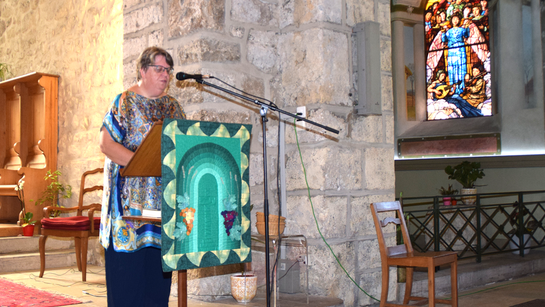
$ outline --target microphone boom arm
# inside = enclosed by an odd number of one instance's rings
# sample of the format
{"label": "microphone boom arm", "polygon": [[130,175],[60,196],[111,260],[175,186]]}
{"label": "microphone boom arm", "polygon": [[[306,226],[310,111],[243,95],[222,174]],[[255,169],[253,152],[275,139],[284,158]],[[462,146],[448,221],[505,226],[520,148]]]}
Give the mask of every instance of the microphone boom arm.
{"label": "microphone boom arm", "polygon": [[271,110],[280,112],[281,113],[306,122],[336,134],[339,134],[339,131],[330,127],[326,126],[288,112],[266,103],[258,100],[254,98],[251,98],[241,94],[232,91],[208,82],[201,79],[196,79],[196,82],[209,86],[227,93],[238,97],[251,102],[262,107],[265,107]]}
{"label": "microphone boom arm", "polygon": [[206,85],[251,102],[261,106],[260,113],[262,119],[263,155],[263,172],[264,176],[263,181],[264,195],[264,200],[263,204],[264,210],[265,238],[265,250],[266,258],[265,256],[266,284],[266,306],[270,307],[271,305],[270,299],[272,290],[271,283],[271,278],[269,253],[269,213],[267,167],[267,149],[266,132],[267,112],[269,109],[299,119],[337,134],[340,132],[334,129],[314,122],[280,109],[273,105],[262,102],[257,99],[248,97],[205,81],[198,77],[195,81],[201,84]]}

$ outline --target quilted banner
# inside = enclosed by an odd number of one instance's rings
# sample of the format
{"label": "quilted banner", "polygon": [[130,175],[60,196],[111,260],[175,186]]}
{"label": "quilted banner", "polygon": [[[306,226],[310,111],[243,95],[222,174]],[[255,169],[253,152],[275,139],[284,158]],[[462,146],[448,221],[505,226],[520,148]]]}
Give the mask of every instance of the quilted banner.
{"label": "quilted banner", "polygon": [[164,119],[161,141],[163,199],[162,204],[162,259],[163,271],[183,270],[246,262],[251,262],[251,248],[249,172],[249,158],[251,125],[183,120],[179,119]]}

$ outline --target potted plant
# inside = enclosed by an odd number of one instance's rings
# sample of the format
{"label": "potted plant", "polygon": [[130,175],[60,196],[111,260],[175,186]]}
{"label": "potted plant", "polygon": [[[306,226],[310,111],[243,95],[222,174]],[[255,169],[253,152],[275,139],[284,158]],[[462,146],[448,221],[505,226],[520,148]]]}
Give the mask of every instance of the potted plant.
{"label": "potted plant", "polygon": [[452,204],[455,205],[455,198],[453,201],[452,196],[458,193],[458,190],[454,189],[453,188],[451,184],[449,184],[447,189],[446,189],[443,187],[442,186],[439,190],[440,195],[444,196],[443,198],[443,202],[445,206],[451,205],[451,200],[452,202]]}
{"label": "potted plant", "polygon": [[[69,185],[60,183],[59,176],[63,174],[58,170],[52,172],[49,169],[43,180],[50,181],[50,183],[43,192],[38,200],[36,200],[35,205],[39,205],[48,204],[58,207],[63,207],[58,204],[58,199],[61,198],[67,199],[71,197],[72,193],[72,187]],[[60,215],[60,211],[52,211],[51,217],[56,217]]]}
{"label": "potted plant", "polygon": [[231,275],[231,293],[234,298],[239,302],[244,303],[250,302],[255,296],[257,292],[257,276],[251,272],[246,272],[247,264],[244,264],[244,270],[239,274]]}
{"label": "potted plant", "polygon": [[[476,194],[475,181],[478,179],[482,179],[485,175],[483,171],[480,167],[480,162],[475,162],[463,161],[463,162],[453,167],[449,165],[445,169],[446,174],[449,175],[448,179],[452,179],[458,181],[462,185],[461,194]],[[473,205],[476,200],[476,196],[470,196],[468,197],[462,197],[462,202],[466,205]]]}
{"label": "potted plant", "polygon": [[[522,225],[519,220],[521,216],[523,217],[529,213],[528,209],[524,206],[521,207],[517,200],[513,205],[514,209],[509,216],[509,222],[514,228],[508,232],[509,238],[509,244],[510,248],[516,250],[511,253],[518,255],[520,253],[521,237],[524,247],[528,247],[530,244],[530,236],[533,231],[538,228],[538,222],[532,217],[525,221],[522,218]],[[530,250],[529,248],[524,248],[524,254],[528,254]]]}
{"label": "potted plant", "polygon": [[32,220],[33,216],[33,213],[31,212],[27,212],[22,216],[23,222],[22,226],[23,230],[23,236],[33,236],[35,224],[37,222],[34,220]]}

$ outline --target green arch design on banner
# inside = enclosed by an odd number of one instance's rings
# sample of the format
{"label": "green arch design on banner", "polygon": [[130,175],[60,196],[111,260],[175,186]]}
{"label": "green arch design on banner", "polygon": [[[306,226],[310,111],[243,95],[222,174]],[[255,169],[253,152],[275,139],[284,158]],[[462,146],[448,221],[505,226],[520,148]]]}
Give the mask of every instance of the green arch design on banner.
{"label": "green arch design on banner", "polygon": [[[180,270],[251,261],[251,234],[249,176],[249,153],[251,130],[251,125],[224,123],[216,123],[170,119],[165,119],[163,127],[162,148],[163,175],[162,250],[164,271]],[[233,212],[237,215],[233,220]]]}

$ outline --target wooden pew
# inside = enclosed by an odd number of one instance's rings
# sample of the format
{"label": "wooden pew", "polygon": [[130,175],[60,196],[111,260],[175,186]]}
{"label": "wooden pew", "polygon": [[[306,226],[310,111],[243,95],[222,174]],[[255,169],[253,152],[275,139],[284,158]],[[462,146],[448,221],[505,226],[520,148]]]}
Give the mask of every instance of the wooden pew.
{"label": "wooden pew", "polygon": [[[37,200],[48,185],[44,178],[48,170],[57,170],[58,110],[58,76],[35,72],[23,76],[0,82],[0,221],[3,225],[0,229],[0,236],[9,236],[16,235],[23,232],[18,225],[22,224],[20,214],[21,208],[14,185],[24,176],[25,183],[24,187],[26,210],[33,213],[35,220],[40,221],[42,217],[42,206],[36,206],[30,200]],[[38,222],[34,232],[39,233],[40,226]]]}

